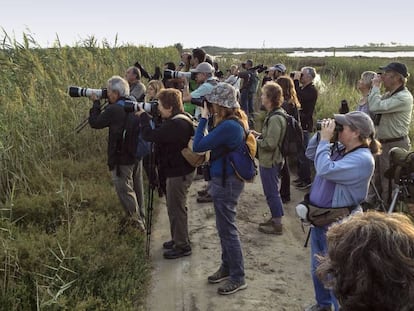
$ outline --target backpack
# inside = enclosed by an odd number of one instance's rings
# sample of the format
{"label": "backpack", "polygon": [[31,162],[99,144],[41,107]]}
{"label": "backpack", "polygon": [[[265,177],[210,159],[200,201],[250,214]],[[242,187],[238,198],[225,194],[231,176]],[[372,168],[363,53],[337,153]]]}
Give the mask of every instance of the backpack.
{"label": "backpack", "polygon": [[[190,165],[194,167],[198,167],[202,165],[202,164],[206,162],[207,153],[205,152],[198,153],[193,151],[192,148],[194,139],[193,135],[189,141],[187,147],[183,148],[181,151],[182,156],[183,156]],[[181,113],[176,115],[171,119],[181,119],[185,120],[191,124],[194,128],[194,132],[198,125],[198,124],[192,117],[187,114],[183,114]]]}
{"label": "backpack", "polygon": [[242,144],[235,149],[236,150],[230,151],[227,155],[228,159],[235,172],[236,176],[241,180],[245,182],[253,182],[258,172],[256,164],[254,160],[256,154],[252,155],[252,150],[249,146],[247,142],[252,140],[257,141],[253,135],[250,131],[246,131],[246,136]]}
{"label": "backpack", "polygon": [[139,139],[139,134],[140,130],[139,129],[140,125],[139,118],[133,113],[126,113],[122,134],[121,145],[120,150],[122,154],[126,154],[133,158],[136,158],[137,147]]}
{"label": "backpack", "polygon": [[[256,163],[254,159],[257,151],[257,143],[255,138],[252,132],[248,130],[245,130],[243,124],[239,120],[233,119],[238,122],[245,132],[245,136],[243,142],[239,146],[232,150],[229,150],[224,153],[223,160],[223,167],[225,167],[226,158],[228,159],[235,172],[235,175],[241,180],[245,182],[253,182],[258,172]],[[224,183],[225,176],[223,176],[223,185]]]}
{"label": "backpack", "polygon": [[[139,130],[138,141],[135,155],[138,160],[141,160],[146,156],[150,154],[152,148],[151,143],[151,142],[144,140],[142,136],[142,132],[143,131]],[[152,120],[151,119],[150,124],[151,128],[154,129],[154,124]]]}
{"label": "backpack", "polygon": [[296,155],[302,150],[303,146],[303,133],[302,128],[298,120],[293,117],[285,112],[277,110],[270,114],[268,118],[266,124],[273,115],[280,115],[286,118],[286,129],[285,134],[279,147],[283,158]]}

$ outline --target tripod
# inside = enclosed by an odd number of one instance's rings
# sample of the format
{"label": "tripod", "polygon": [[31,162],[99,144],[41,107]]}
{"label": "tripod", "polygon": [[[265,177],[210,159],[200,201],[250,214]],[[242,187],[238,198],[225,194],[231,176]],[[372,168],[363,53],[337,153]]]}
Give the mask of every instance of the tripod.
{"label": "tripod", "polygon": [[406,203],[406,200],[411,198],[412,197],[409,191],[409,184],[413,184],[413,180],[407,176],[402,176],[399,180],[395,189],[394,188],[390,206],[388,210],[388,213],[392,213],[397,207],[397,211],[400,212],[404,210],[404,203]]}
{"label": "tripod", "polygon": [[[87,118],[86,118],[74,129],[77,134],[81,132],[86,126],[87,124],[88,126],[89,118],[88,116]],[[107,101],[105,101],[105,103],[101,105],[101,109],[105,110],[108,105],[110,103]]]}
{"label": "tripod", "polygon": [[149,257],[150,253],[150,247],[152,227],[153,209],[153,202],[155,185],[153,183],[156,177],[155,174],[155,165],[156,161],[155,160],[154,143],[151,143],[151,148],[150,146],[151,151],[149,154],[149,160],[150,168],[149,166],[148,187],[147,205],[146,214],[146,256]]}

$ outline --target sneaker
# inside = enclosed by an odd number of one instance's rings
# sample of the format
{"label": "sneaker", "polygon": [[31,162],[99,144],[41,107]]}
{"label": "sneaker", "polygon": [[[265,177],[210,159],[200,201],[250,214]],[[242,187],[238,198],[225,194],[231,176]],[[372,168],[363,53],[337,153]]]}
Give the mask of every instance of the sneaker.
{"label": "sneaker", "polygon": [[163,248],[165,249],[169,249],[167,250],[172,249],[174,248],[174,244],[175,244],[173,240],[171,240],[163,243]]}
{"label": "sneaker", "polygon": [[207,195],[198,197],[197,200],[198,203],[206,203],[213,202],[213,201],[212,197],[208,194]]}
{"label": "sneaker", "polygon": [[264,233],[268,234],[281,235],[283,234],[283,225],[281,224],[277,224],[271,223],[270,225],[260,226],[259,225],[258,231]]}
{"label": "sneaker", "polygon": [[311,187],[312,183],[311,182],[307,183],[309,182],[302,182],[298,184],[297,183],[296,188],[299,190],[305,190]]}
{"label": "sneaker", "polygon": [[260,223],[259,222],[259,226],[268,226],[272,224],[273,223],[272,218],[268,219],[267,221]]}
{"label": "sneaker", "polygon": [[197,193],[199,197],[204,196],[206,196],[208,193],[209,192],[205,189],[198,191]]}
{"label": "sneaker", "polygon": [[164,252],[163,256],[167,259],[174,259],[182,257],[191,255],[192,251],[190,246],[188,246],[181,248],[175,247],[171,249]]}
{"label": "sneaker", "polygon": [[305,311],[331,311],[331,306],[327,306],[323,307],[317,304],[315,304],[305,309]]}
{"label": "sneaker", "polygon": [[247,284],[243,281],[244,282],[238,282],[230,280],[228,280],[223,286],[218,288],[217,293],[223,295],[229,295],[234,293],[240,290],[246,289],[247,288]]}
{"label": "sneaker", "polygon": [[215,273],[209,276],[208,277],[208,282],[213,284],[218,283],[219,283],[222,281],[229,279],[229,273],[222,270],[221,266]]}

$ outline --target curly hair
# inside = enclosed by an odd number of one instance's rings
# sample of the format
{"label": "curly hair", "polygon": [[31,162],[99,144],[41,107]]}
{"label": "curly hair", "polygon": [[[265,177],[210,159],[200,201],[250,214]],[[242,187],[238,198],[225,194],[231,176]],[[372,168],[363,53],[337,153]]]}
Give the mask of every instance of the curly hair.
{"label": "curly hair", "polygon": [[393,311],[405,311],[414,310],[414,225],[407,216],[395,213],[387,214],[376,212],[369,212],[355,215],[340,223],[332,225],[327,233],[328,251],[326,256],[319,256],[320,264],[317,270],[317,275],[325,285],[333,289],[344,311],[366,311],[370,310]]}

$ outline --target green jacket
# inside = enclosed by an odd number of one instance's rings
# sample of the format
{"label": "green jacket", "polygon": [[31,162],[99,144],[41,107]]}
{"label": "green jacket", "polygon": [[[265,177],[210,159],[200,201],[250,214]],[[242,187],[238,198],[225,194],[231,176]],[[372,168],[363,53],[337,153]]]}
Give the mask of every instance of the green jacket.
{"label": "green jacket", "polygon": [[376,126],[376,139],[390,139],[408,135],[410,126],[413,106],[413,96],[406,87],[395,93],[391,94],[387,93],[381,96],[379,87],[373,87],[368,97],[368,103],[370,112],[381,115],[379,126]]}
{"label": "green jacket", "polygon": [[259,165],[266,168],[270,168],[276,165],[283,163],[283,158],[280,149],[284,135],[285,135],[287,123],[285,117],[280,115],[271,115],[273,111],[279,110],[284,111],[282,108],[278,108],[269,112],[268,112],[264,121],[262,131],[262,137],[257,140],[258,149],[259,157]]}

